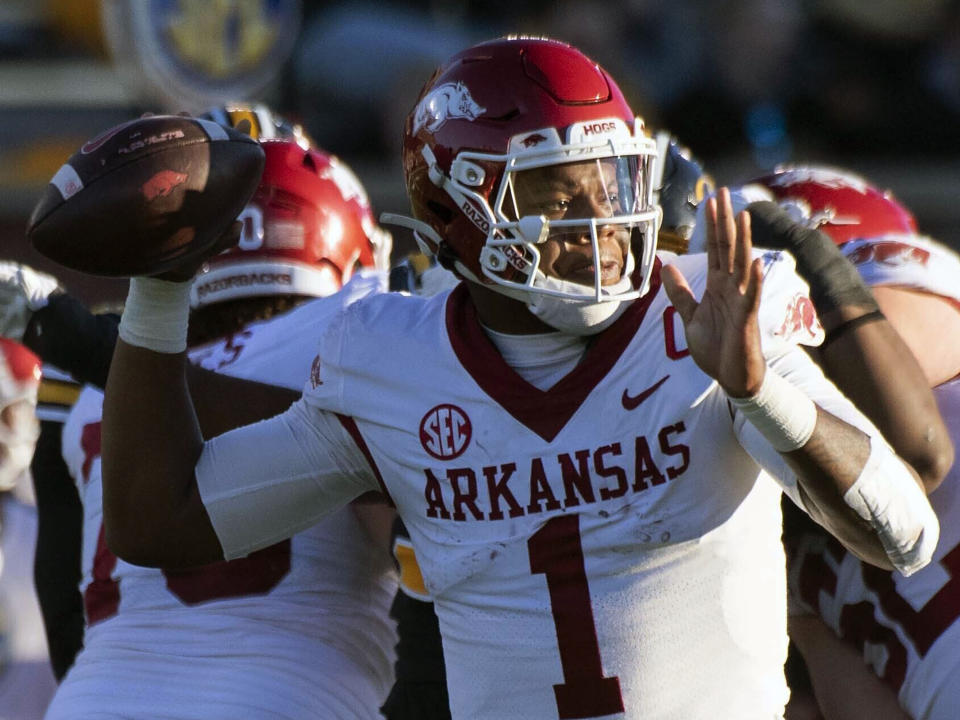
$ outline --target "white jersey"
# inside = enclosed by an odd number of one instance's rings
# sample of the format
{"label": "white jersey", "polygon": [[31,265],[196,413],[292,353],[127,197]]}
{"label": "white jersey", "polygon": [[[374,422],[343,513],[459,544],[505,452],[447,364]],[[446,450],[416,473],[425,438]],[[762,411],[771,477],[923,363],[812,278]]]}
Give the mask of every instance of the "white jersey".
{"label": "white jersey", "polygon": [[[406,523],[441,627],[452,714],[456,718],[525,718],[600,717],[657,719],[777,718],[788,696],[782,668],[786,653],[786,579],[781,541],[780,488],[795,489],[795,479],[780,456],[732,408],[717,384],[697,368],[686,347],[681,323],[660,285],[658,262],[651,290],[593,342],[578,366],[546,392],[531,386],[506,364],[483,332],[464,287],[428,299],[381,295],[353,304],[325,333],[302,401],[281,417],[208,442],[196,470],[201,496],[227,555],[242,554],[305,523],[351,495],[383,485]],[[764,348],[770,364],[825,408],[876,435],[875,431],[833,387],[796,343],[820,343],[823,333],[788,255],[768,253],[761,318]],[[698,295],[707,280],[704,256],[684,256],[675,260]],[[248,450],[269,439],[285,449],[283,466]]]}
{"label": "white jersey", "polygon": [[[167,571],[135,566],[116,558],[105,546],[102,524],[100,448],[101,392],[84,389],[65,426],[63,437],[64,454],[84,504],[83,578],[81,583],[88,623],[84,648],[59,690],[47,718],[104,717],[201,718],[374,718],[393,681],[395,628],[387,613],[396,590],[396,576],[387,547],[376,547],[348,506],[308,530],[244,558],[187,571]],[[351,284],[343,294],[312,301],[275,319],[253,325],[226,339],[191,351],[192,358],[207,367],[277,385],[299,388],[316,352],[315,341],[320,325],[346,302],[380,288],[379,281],[371,285]]]}
{"label": "white jersey", "polygon": [[[816,536],[803,541],[791,571],[795,597],[808,609],[818,613],[837,634],[858,647],[875,673],[897,693],[902,707],[916,720],[954,720],[960,706],[960,579],[960,467],[957,463],[929,499],[940,521],[940,539],[931,564],[907,578],[862,563],[836,543]],[[851,241],[840,248],[856,266],[869,286],[898,286],[939,295],[960,303],[960,259],[955,253],[927,239],[900,235],[876,239]],[[933,391],[955,446],[960,447],[960,378],[936,387]]]}

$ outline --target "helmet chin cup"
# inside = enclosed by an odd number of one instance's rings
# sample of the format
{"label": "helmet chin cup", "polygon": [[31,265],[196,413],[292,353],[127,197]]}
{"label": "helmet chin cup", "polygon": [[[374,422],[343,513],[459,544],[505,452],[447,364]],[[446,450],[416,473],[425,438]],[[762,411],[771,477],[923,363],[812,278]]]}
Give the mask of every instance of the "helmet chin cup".
{"label": "helmet chin cup", "polygon": [[550,221],[543,215],[535,216],[529,215],[521,218],[517,224],[517,230],[525,242],[535,244],[540,244],[547,240],[549,233]]}

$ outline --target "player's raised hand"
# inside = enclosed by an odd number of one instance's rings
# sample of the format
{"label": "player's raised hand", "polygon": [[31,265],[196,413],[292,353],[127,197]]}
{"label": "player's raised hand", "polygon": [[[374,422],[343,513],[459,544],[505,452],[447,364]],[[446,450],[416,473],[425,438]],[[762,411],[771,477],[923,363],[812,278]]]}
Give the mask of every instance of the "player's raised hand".
{"label": "player's raised hand", "polygon": [[666,292],[684,322],[686,339],[691,355],[701,369],[716,380],[727,393],[734,397],[751,396],[758,390],[765,374],[766,364],[762,354],[758,321],[759,303],[762,284],[762,263],[761,259],[752,260],[752,247],[749,214],[745,212],[734,218],[728,188],[721,188],[715,197],[707,200],[706,217],[708,274],[704,295],[698,303],[681,272],[674,266],[664,267],[663,280]]}

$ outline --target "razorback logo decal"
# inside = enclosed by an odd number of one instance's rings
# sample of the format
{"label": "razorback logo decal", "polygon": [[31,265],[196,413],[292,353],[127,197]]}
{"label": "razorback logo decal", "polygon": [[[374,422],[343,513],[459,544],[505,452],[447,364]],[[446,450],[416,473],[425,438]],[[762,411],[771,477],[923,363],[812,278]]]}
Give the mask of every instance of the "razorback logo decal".
{"label": "razorback logo decal", "polygon": [[884,241],[861,246],[852,251],[847,257],[854,265],[858,265],[873,262],[896,266],[910,264],[925,266],[929,263],[930,251],[911,245],[894,241]]}
{"label": "razorback logo decal", "polygon": [[774,334],[788,340],[800,334],[804,334],[810,339],[817,337],[820,331],[820,322],[812,302],[807,295],[798,293],[787,306],[785,319]]}
{"label": "razorback logo decal", "polygon": [[435,132],[450,119],[465,119],[469,121],[474,121],[487,110],[475,102],[466,86],[462,82],[442,84],[430,91],[421,101],[418,106],[414,118],[413,129],[414,135],[424,128],[431,133]]}
{"label": "razorback logo decal", "polygon": [[152,201],[160,197],[166,197],[178,186],[185,182],[189,178],[187,174],[169,170],[162,170],[154,175],[141,186],[141,191],[148,202]]}
{"label": "razorback logo decal", "polygon": [[779,187],[788,187],[799,184],[810,183],[833,189],[852,189],[862,194],[867,193],[868,185],[864,179],[856,175],[829,168],[807,167],[795,167],[771,177],[769,181],[772,186]]}

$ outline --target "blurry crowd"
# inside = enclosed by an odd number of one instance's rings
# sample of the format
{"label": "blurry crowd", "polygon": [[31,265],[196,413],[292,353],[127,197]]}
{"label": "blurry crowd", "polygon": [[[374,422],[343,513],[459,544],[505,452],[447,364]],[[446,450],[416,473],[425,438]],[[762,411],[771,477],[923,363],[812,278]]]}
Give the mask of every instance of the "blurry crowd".
{"label": "blurry crowd", "polygon": [[[453,3],[302,0],[303,18],[297,45],[277,81],[258,98],[303,123],[309,132],[360,170],[378,207],[395,212],[406,210],[396,159],[403,118],[424,77],[455,49],[509,32],[556,37],[580,47],[618,77],[631,102],[653,127],[670,129],[723,181],[763,171],[785,161],[835,162],[855,168],[891,188],[911,205],[930,230],[952,246],[960,245],[952,201],[960,187],[955,178],[960,136],[960,3],[950,0],[859,2],[852,0],[549,0],[493,0]],[[107,58],[94,0],[46,2],[53,24],[26,26],[4,22],[12,7],[35,5],[14,0],[0,14],[0,61]],[[0,133],[0,148],[12,139]]]}
{"label": "blurry crowd", "polygon": [[941,0],[918,3],[905,0],[866,3],[844,0],[647,0],[552,2],[541,0],[508,2],[460,2],[455,10],[442,3],[306,2],[307,17],[284,100],[300,112],[315,134],[351,153],[380,153],[396,147],[412,84],[456,47],[509,31],[557,37],[582,48],[617,76],[646,119],[658,127],[668,127],[707,161],[745,152],[761,169],[792,158],[799,152],[845,158],[865,154],[891,156],[956,154],[960,149],[960,4]]}

